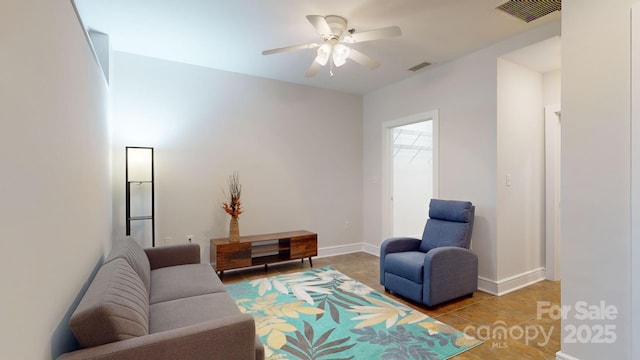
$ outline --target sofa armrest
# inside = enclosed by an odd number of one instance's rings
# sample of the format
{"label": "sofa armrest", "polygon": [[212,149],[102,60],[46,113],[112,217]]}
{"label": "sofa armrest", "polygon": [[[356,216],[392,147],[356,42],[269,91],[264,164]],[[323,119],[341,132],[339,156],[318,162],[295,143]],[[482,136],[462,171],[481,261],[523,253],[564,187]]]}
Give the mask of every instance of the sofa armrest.
{"label": "sofa armrest", "polygon": [[79,360],[83,359],[102,360],[134,360],[143,359],[166,360],[179,359],[202,360],[243,360],[255,358],[256,350],[255,324],[252,316],[248,314],[240,314],[215,320],[207,321],[190,326],[179,328],[84,349],[61,355],[57,360]]}
{"label": "sofa armrest", "polygon": [[440,303],[440,299],[457,297],[455,295],[460,296],[471,293],[477,289],[478,275],[478,256],[469,250],[464,248],[452,246],[431,249],[425,257],[424,264],[424,290],[423,299],[432,299],[426,303],[429,306]]}
{"label": "sofa armrest", "polygon": [[178,245],[171,245],[144,249],[145,252],[149,260],[151,270],[164,267],[189,264],[200,264],[200,248],[199,244],[180,244]]}
{"label": "sofa armrest", "polygon": [[387,254],[399,252],[412,251],[418,251],[421,241],[420,239],[408,237],[395,237],[384,240],[380,248],[380,284],[384,286],[384,261]]}

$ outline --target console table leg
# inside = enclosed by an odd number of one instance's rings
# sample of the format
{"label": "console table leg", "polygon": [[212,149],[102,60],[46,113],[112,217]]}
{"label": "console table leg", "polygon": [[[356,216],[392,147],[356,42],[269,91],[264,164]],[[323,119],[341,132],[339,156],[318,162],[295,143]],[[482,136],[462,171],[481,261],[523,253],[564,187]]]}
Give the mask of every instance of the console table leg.
{"label": "console table leg", "polygon": [[310,267],[313,267],[312,259],[310,256],[309,259]]}
{"label": "console table leg", "polygon": [[265,270],[266,273],[267,271],[268,264],[264,264]]}

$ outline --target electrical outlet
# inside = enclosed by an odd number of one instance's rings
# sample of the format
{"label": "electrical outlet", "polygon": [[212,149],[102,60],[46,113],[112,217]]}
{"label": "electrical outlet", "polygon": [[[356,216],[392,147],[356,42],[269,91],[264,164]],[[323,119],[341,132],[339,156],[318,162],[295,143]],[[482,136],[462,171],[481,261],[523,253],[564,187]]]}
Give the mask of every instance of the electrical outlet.
{"label": "electrical outlet", "polygon": [[351,226],[350,222],[349,221],[345,221],[344,225],[344,229],[346,230],[350,230]]}
{"label": "electrical outlet", "polygon": [[194,236],[192,235],[187,235],[187,239],[189,243],[192,243],[193,239]]}

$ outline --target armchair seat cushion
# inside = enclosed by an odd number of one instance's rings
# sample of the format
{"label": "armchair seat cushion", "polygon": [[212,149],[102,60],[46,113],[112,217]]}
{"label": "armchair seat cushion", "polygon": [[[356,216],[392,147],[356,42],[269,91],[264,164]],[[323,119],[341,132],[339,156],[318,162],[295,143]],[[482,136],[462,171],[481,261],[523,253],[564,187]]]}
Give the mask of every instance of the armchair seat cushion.
{"label": "armchair seat cushion", "polygon": [[397,275],[401,277],[419,284],[423,284],[423,274],[424,260],[427,254],[420,251],[410,251],[404,252],[387,254],[385,258],[385,264],[386,272]]}

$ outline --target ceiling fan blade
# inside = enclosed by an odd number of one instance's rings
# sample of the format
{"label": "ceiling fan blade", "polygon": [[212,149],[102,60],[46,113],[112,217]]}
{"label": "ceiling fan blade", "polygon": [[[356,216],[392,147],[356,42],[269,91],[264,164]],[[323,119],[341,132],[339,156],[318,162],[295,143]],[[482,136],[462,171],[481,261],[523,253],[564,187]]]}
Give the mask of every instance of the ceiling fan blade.
{"label": "ceiling fan blade", "polygon": [[349,58],[358,63],[371,69],[376,69],[379,65],[379,63],[370,57],[352,48],[350,51]]}
{"label": "ceiling fan blade", "polygon": [[370,41],[380,39],[400,36],[402,34],[401,29],[397,26],[390,27],[358,33],[357,32],[351,35],[344,36],[344,41],[350,43],[356,43]]}
{"label": "ceiling fan blade", "polygon": [[306,17],[315,29],[321,36],[326,35],[332,35],[333,33],[326,20],[325,17],[318,15],[307,15]]}
{"label": "ceiling fan blade", "polygon": [[307,43],[309,44],[304,44],[285,47],[268,50],[263,51],[262,54],[265,55],[269,55],[282,52],[298,50],[303,49],[315,48],[319,46],[319,44],[315,43]]}
{"label": "ceiling fan blade", "polygon": [[307,72],[305,73],[305,77],[311,77],[315,76],[319,69],[321,69],[323,66],[316,61],[314,60],[311,65]]}

